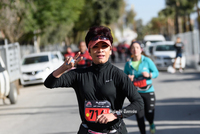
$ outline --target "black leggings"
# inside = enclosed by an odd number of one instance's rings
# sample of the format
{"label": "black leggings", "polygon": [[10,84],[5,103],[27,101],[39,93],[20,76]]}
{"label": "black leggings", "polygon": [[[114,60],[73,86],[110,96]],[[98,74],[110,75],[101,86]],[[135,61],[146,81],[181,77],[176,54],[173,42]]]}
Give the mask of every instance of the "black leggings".
{"label": "black leggings", "polygon": [[155,106],[155,101],[156,101],[154,92],[149,92],[151,93],[140,93],[141,97],[143,98],[144,104],[144,110],[141,111],[136,114],[136,117],[139,129],[140,129],[140,133],[142,134],[146,134],[145,125],[145,117],[146,119],[149,123],[150,124],[152,124],[154,120]]}

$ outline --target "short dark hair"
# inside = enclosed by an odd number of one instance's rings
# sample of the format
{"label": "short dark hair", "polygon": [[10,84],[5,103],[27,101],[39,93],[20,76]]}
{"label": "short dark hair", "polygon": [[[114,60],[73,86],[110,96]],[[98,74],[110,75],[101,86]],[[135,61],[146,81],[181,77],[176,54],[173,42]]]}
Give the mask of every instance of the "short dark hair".
{"label": "short dark hair", "polygon": [[91,27],[88,32],[85,38],[85,41],[88,48],[88,45],[90,41],[93,37],[95,37],[99,35],[104,36],[108,38],[109,38],[110,41],[112,45],[113,41],[113,38],[111,34],[111,30],[107,27],[103,26],[93,26],[95,27]]}
{"label": "short dark hair", "polygon": [[138,43],[142,49],[142,46],[140,42],[138,41],[132,41],[130,47],[131,48],[132,47],[134,43]]}

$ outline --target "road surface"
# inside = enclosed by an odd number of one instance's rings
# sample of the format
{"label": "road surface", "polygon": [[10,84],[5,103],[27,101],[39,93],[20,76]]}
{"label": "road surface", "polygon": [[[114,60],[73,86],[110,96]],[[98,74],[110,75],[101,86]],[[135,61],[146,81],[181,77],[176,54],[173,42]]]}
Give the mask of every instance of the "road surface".
{"label": "road surface", "polygon": [[[43,84],[39,84],[25,87],[20,89],[20,94],[16,105],[10,105],[8,100],[6,100],[6,106],[1,99],[0,102],[0,134],[76,134],[80,124],[81,123],[78,110],[76,96],[72,88],[59,88],[50,90],[44,87]],[[200,72],[195,72],[197,71],[189,69],[181,73],[170,74],[166,72],[160,72],[159,77],[153,80],[156,96],[156,108],[155,117],[156,133],[161,134],[200,134]],[[124,119],[127,126],[127,128],[130,134],[140,134],[136,123],[135,116]],[[119,68],[123,69],[124,63],[115,63]],[[147,121],[146,123],[147,127],[147,134],[149,134],[149,126]],[[125,105],[127,105],[129,101],[125,100]]]}

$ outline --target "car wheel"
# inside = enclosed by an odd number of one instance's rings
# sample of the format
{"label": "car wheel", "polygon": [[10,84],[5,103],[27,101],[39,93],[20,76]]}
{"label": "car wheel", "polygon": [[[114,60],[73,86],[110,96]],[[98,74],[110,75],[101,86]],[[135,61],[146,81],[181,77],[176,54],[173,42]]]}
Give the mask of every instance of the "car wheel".
{"label": "car wheel", "polygon": [[8,97],[10,101],[11,104],[16,104],[18,95],[17,90],[17,88],[15,84],[13,83],[11,83],[10,86],[10,91]]}

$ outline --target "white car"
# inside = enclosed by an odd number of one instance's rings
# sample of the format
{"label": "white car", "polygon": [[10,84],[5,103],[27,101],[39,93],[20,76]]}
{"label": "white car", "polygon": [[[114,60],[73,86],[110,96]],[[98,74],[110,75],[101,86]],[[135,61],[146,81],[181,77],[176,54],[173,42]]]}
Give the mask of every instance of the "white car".
{"label": "white car", "polygon": [[55,51],[53,52],[45,52],[30,54],[23,57],[22,61],[21,70],[22,76],[20,80],[21,84],[23,85],[27,85],[34,84],[43,83],[49,74],[53,72],[52,71],[56,69],[61,65],[63,64],[64,60],[63,60],[64,58],[60,51]]}
{"label": "white car", "polygon": [[[154,56],[153,60],[155,64],[159,70],[168,70],[166,69],[170,66],[173,66],[173,64],[175,60],[176,54],[176,50],[174,46],[175,42],[171,41],[163,41],[165,42],[160,42],[154,43],[153,52],[153,58]],[[181,60],[182,65],[181,63],[181,65],[183,69],[185,68],[186,64],[186,58],[183,52]],[[180,58],[178,57],[175,64],[175,68],[180,68]]]}

